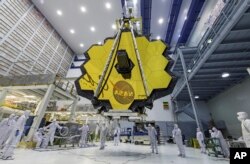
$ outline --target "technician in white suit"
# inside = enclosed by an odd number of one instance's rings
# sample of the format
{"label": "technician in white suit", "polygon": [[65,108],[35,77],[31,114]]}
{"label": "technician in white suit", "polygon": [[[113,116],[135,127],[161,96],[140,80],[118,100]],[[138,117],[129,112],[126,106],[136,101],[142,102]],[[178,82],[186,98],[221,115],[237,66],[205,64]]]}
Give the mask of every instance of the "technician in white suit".
{"label": "technician in white suit", "polygon": [[118,124],[115,130],[114,131],[114,145],[117,146],[118,146],[118,145],[120,142],[120,133],[121,131],[119,123]]}
{"label": "technician in white suit", "polygon": [[36,142],[36,149],[42,148],[41,147],[44,137],[43,134],[44,129],[43,128],[39,128],[35,133],[33,137],[33,141]]}
{"label": "technician in white suit", "polygon": [[89,128],[88,124],[83,125],[81,128],[78,129],[82,131],[81,134],[81,138],[79,144],[79,145],[82,149],[82,147],[87,147],[87,140],[89,129]]}
{"label": "technician in white suit", "polygon": [[99,135],[100,127],[99,123],[96,123],[95,134],[95,141],[96,143]]}
{"label": "technician in white suit", "polygon": [[1,158],[5,160],[13,159],[14,150],[19,142],[20,142],[24,129],[26,122],[29,117],[30,113],[30,111],[25,111],[23,115],[19,117],[13,129],[12,130],[11,134],[7,141],[6,140],[6,145],[5,145],[1,155]]}
{"label": "technician in white suit", "polygon": [[210,136],[211,138],[215,138],[214,132],[211,130],[209,130]]}
{"label": "technician in white suit", "polygon": [[0,148],[1,150],[4,146],[7,140],[10,136],[13,128],[14,128],[16,122],[15,118],[15,114],[12,114],[8,117],[10,118],[7,118],[3,119],[0,123]]}
{"label": "technician in white suit", "polygon": [[50,144],[52,145],[50,146],[53,146],[54,138],[56,130],[56,129],[60,129],[61,131],[62,128],[58,123],[55,118],[54,118],[52,122],[53,123],[51,123],[44,129],[49,129],[49,131],[47,135],[48,135]]}
{"label": "technician in white suit", "polygon": [[177,144],[179,151],[178,157],[179,156],[180,156],[184,158],[185,158],[186,154],[185,156],[185,149],[183,143],[182,137],[182,133],[177,124],[174,124],[174,130],[172,131],[173,135],[174,140],[175,138],[175,143]]}
{"label": "technician in white suit", "polygon": [[206,152],[204,138],[204,136],[200,129],[201,128],[197,128],[196,138],[197,138],[199,144],[201,149],[201,153],[204,153],[205,155]]}
{"label": "technician in white suit", "polygon": [[230,155],[229,151],[229,147],[220,130],[219,130],[214,127],[212,129],[214,133],[215,137],[215,138],[219,139],[221,145],[222,151],[224,155],[224,156],[228,158]]}
{"label": "technician in white suit", "polygon": [[245,142],[247,147],[250,148],[250,119],[246,119],[248,118],[248,114],[245,112],[239,112],[237,113],[238,117],[238,120],[241,121],[242,133],[244,142]]}
{"label": "technician in white suit", "polygon": [[108,133],[108,129],[106,124],[104,123],[103,122],[100,132],[100,150],[103,150],[105,147],[106,138]]}
{"label": "technician in white suit", "polygon": [[150,124],[149,123],[148,127],[145,128],[148,130],[148,133],[150,140],[152,152],[153,154],[155,150],[156,154],[158,154],[158,150],[157,139],[157,132],[155,128]]}

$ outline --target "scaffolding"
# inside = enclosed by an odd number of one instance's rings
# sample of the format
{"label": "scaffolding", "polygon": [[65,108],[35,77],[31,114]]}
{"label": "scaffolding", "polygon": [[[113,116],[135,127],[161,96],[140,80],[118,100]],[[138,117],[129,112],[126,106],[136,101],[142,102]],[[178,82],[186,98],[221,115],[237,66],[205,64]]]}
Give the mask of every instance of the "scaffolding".
{"label": "scaffolding", "polygon": [[[227,36],[231,30],[237,23],[246,13],[248,14],[250,2],[249,0],[241,0],[237,1],[233,0],[229,0],[221,11],[221,12],[213,23],[211,27],[210,26],[202,38],[197,47],[193,47],[177,46],[174,52],[175,61],[171,70],[172,71],[179,75],[179,79],[172,94],[174,101],[186,87],[188,92],[187,93],[192,105],[194,117],[196,121],[197,127],[200,127],[200,120],[198,120],[196,112],[197,107],[192,88],[190,85],[190,82],[196,74],[201,68],[213,53],[220,44]],[[177,69],[177,64],[179,66]],[[178,70],[178,72],[175,71]],[[178,111],[178,109],[175,110]]]}

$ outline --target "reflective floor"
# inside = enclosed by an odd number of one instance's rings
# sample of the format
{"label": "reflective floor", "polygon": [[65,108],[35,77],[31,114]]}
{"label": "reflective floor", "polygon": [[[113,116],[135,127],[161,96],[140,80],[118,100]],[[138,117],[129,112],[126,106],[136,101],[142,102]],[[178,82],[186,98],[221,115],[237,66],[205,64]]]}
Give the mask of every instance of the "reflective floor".
{"label": "reflective floor", "polygon": [[105,148],[105,150],[101,150],[97,147],[83,148],[67,150],[49,151],[43,151],[41,152],[32,150],[22,149],[17,149],[15,152],[15,159],[7,161],[0,160],[0,164],[4,163],[5,164],[103,164],[101,163],[108,164],[161,164],[159,163],[166,164],[229,164],[229,159],[210,157],[200,153],[198,149],[186,148],[186,152],[187,158],[182,158],[177,156],[177,149],[176,145],[168,144],[159,146],[159,154],[151,154],[149,146],[136,145],[130,144],[120,144],[119,146],[115,146],[110,141]]}

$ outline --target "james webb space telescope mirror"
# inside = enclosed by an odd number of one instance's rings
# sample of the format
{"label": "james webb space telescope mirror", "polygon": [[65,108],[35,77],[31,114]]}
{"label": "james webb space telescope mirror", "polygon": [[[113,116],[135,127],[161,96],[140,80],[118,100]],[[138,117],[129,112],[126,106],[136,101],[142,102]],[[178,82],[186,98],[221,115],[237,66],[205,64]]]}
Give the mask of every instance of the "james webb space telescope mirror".
{"label": "james webb space telescope mirror", "polygon": [[134,21],[137,20],[131,17],[125,18],[119,20],[119,29],[116,35],[112,38],[106,38],[103,45],[92,45],[85,53],[87,60],[83,65],[81,65],[82,76],[75,81],[76,88],[79,95],[91,100],[93,106],[101,111],[115,110],[120,111],[132,110],[134,112],[143,113],[145,108],[145,107],[151,109],[153,106],[153,101],[171,93],[175,85],[176,79],[169,71],[170,65],[170,61],[167,57],[166,52],[167,46],[163,41],[159,40],[149,41],[146,36],[139,35],[134,28]]}

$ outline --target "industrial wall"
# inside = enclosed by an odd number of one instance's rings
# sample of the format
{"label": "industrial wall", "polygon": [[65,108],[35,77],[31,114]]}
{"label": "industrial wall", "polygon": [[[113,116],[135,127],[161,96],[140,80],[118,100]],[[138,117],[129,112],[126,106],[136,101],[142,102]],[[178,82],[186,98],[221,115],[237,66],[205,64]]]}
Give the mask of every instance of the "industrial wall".
{"label": "industrial wall", "polygon": [[[205,122],[209,122],[211,120],[210,111],[208,106],[206,102],[202,101],[196,101],[197,108],[197,112],[198,118]],[[177,115],[178,120],[181,121],[195,121],[194,117],[191,117],[186,114],[184,113],[186,112],[182,112]],[[193,113],[193,109],[190,103],[185,110],[190,113]],[[182,102],[177,103],[179,104]]]}
{"label": "industrial wall", "polygon": [[217,96],[212,99],[208,102],[208,105],[213,116],[213,117],[216,121],[219,120],[224,120],[227,126],[229,133],[234,137],[239,137],[242,135],[241,132],[241,127],[240,123],[237,119],[237,117],[236,113],[242,111],[243,111],[247,112],[250,117],[250,78],[247,79],[241,83],[229,89]]}
{"label": "industrial wall", "polygon": [[[151,120],[158,121],[174,121],[174,118],[172,105],[170,101],[170,96],[166,96],[166,97],[161,98],[155,101],[154,101],[153,105],[154,104],[153,108],[151,110],[147,110],[147,112],[146,112],[148,116],[146,119],[148,120],[146,121],[153,121]],[[163,107],[163,102],[168,102],[169,104],[169,108],[168,110],[164,110]]]}
{"label": "industrial wall", "polygon": [[178,123],[179,121],[184,122],[195,121],[195,120],[186,114],[182,112],[182,113],[177,114]]}
{"label": "industrial wall", "polygon": [[68,70],[72,62],[73,56],[73,52],[67,45],[59,34],[55,30],[46,19],[36,8],[33,3],[29,0],[7,0],[2,2],[0,9],[1,17],[0,36],[1,38],[0,43],[1,47],[0,50],[1,54],[0,71],[0,75],[14,75],[37,74],[57,74],[63,77],[65,77]]}
{"label": "industrial wall", "polygon": [[[196,129],[197,127],[194,115],[192,106],[190,102],[185,102],[179,101],[178,104],[179,109],[177,110],[181,110],[184,109],[184,111],[180,113],[177,114],[178,124],[182,132],[186,139],[195,138],[196,136]],[[204,131],[207,131],[208,125],[210,123],[208,123],[211,119],[210,111],[205,101],[196,101],[197,109],[197,115],[200,122],[201,124],[202,122],[202,129],[203,127]],[[181,107],[183,106],[184,108]]]}

